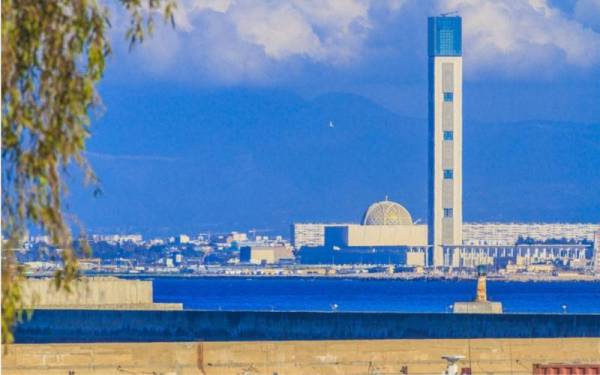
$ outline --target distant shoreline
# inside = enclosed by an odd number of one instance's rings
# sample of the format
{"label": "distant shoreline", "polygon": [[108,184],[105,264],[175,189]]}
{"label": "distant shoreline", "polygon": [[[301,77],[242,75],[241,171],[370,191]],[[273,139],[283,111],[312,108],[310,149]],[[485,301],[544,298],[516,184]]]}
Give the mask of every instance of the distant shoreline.
{"label": "distant shoreline", "polygon": [[[136,274],[128,273],[83,273],[82,276],[91,277],[114,277],[134,279],[163,278],[172,278],[191,279],[204,278],[235,279],[325,279],[338,280],[343,279],[369,281],[474,281],[477,276],[455,276],[451,277],[440,275],[400,275],[374,274],[348,275],[256,275],[210,274],[193,274],[171,273],[140,273]],[[600,278],[589,275],[579,275],[578,277],[562,276],[551,276],[545,275],[541,276],[523,275],[516,277],[502,277],[491,275],[487,279],[492,282],[562,282],[600,282]],[[53,274],[33,274],[27,276],[36,278],[43,277],[49,277]]]}

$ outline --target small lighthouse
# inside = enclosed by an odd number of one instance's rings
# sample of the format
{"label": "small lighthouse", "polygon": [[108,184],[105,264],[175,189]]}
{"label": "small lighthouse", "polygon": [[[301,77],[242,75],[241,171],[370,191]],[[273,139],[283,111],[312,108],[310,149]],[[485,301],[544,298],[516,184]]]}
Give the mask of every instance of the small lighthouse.
{"label": "small lighthouse", "polygon": [[453,313],[476,313],[489,314],[502,313],[502,304],[499,302],[492,302],[487,300],[487,275],[485,269],[485,267],[480,265],[477,269],[478,274],[476,295],[473,302],[455,302],[453,308]]}
{"label": "small lighthouse", "polygon": [[478,271],[477,288],[475,302],[487,302],[487,276],[485,270],[482,266],[478,266]]}

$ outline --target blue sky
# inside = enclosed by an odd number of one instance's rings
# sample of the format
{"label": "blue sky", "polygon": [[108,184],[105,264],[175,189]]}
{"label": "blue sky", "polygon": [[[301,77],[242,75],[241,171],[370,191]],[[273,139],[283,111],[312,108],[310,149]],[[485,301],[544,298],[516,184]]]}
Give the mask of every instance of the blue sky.
{"label": "blue sky", "polygon": [[[75,191],[71,197],[72,207],[91,230],[165,232],[198,231],[210,226],[222,229],[246,229],[258,225],[279,230],[295,220],[358,220],[363,209],[385,192],[408,207],[415,217],[424,217],[426,190],[422,123],[426,116],[426,16],[457,10],[463,18],[464,88],[464,126],[477,130],[465,141],[477,146],[494,143],[480,127],[488,125],[495,131],[513,131],[519,122],[534,133],[541,123],[553,123],[546,146],[556,148],[569,128],[570,151],[585,140],[584,153],[570,152],[561,168],[575,166],[581,170],[548,170],[537,182],[546,200],[511,208],[504,204],[490,204],[489,198],[527,194],[535,183],[535,175],[511,175],[517,168],[499,170],[499,177],[481,160],[465,172],[465,194],[472,192],[473,200],[465,196],[465,220],[600,221],[600,176],[588,170],[600,160],[600,0],[547,1],[543,0],[456,0],[434,1],[400,0],[285,0],[277,1],[179,0],[176,31],[159,23],[153,38],[130,53],[124,40],[126,17],[121,10],[112,9],[114,53],[100,91],[107,109],[94,123],[94,134],[89,144],[90,159],[102,178],[103,196],[94,202],[89,191]],[[301,147],[328,147],[333,135],[319,131],[294,133],[289,128],[329,123],[336,116],[341,130],[347,120],[349,131],[397,139],[412,150],[413,163],[393,163],[394,145],[374,139],[372,144],[363,144],[351,135],[342,135],[338,144],[363,150],[364,156],[347,156],[363,168],[335,173],[352,165],[323,154],[320,174],[295,175],[310,151]],[[494,186],[487,197],[482,191],[490,188],[486,181],[516,178],[529,181],[517,187]],[[391,163],[386,169],[392,177],[370,176],[382,158]],[[584,188],[566,189],[550,177],[552,173]],[[294,158],[276,142],[286,134],[300,139],[279,142],[298,152]],[[401,177],[409,174],[419,179],[408,188]],[[247,177],[234,178],[236,167],[246,171]],[[134,176],[141,183],[123,183],[123,178]],[[530,139],[522,148],[531,148],[537,140]],[[273,159],[288,160],[280,166]],[[494,154],[490,160],[506,157]],[[231,189],[229,199],[222,193]],[[225,183],[228,189],[214,188]]]}

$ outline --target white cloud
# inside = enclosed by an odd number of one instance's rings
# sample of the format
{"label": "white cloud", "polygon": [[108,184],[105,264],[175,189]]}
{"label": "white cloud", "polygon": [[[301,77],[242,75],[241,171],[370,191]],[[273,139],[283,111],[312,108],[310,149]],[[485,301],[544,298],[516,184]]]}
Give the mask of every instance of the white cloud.
{"label": "white cloud", "polygon": [[583,24],[592,28],[596,31],[600,33],[600,0],[578,0],[575,5],[574,10],[574,14],[575,18]]}
{"label": "white cloud", "polygon": [[307,56],[320,61],[326,53],[326,47],[315,33],[311,25],[299,9],[288,3],[280,3],[275,6],[260,2],[258,6],[245,4],[235,7],[231,12],[231,17],[240,38],[246,42],[252,43],[262,48],[268,57],[277,60],[296,55]]}
{"label": "white cloud", "polygon": [[600,61],[600,35],[575,20],[569,18],[558,10],[551,7],[546,0],[497,0],[493,1],[477,0],[445,0],[440,3],[441,10],[457,10],[463,18],[463,40],[465,60],[469,62],[465,69],[493,71],[499,70],[510,75],[533,74],[542,71],[555,71],[566,64],[584,67],[596,66]]}
{"label": "white cloud", "polygon": [[[369,11],[375,1],[380,8],[383,4],[393,11],[400,9],[405,0],[328,0],[181,0],[175,13],[176,31],[169,34],[177,36],[149,39],[141,49],[150,71],[167,73],[178,66],[172,55],[183,53],[214,80],[229,82],[252,80],[257,81],[268,79],[267,69],[288,64],[295,59],[304,59],[308,61],[335,66],[347,65],[359,59],[364,44],[372,27]],[[169,33],[166,28],[160,28],[159,33]]]}
{"label": "white cloud", "polygon": [[[159,23],[155,36],[139,48],[144,69],[154,74],[197,79],[213,84],[268,83],[289,79],[307,67],[306,62],[338,70],[358,66],[364,62],[397,65],[389,59],[400,57],[408,63],[422,57],[414,43],[408,44],[405,38],[420,38],[425,31],[425,16],[434,10],[441,12],[456,10],[463,17],[465,68],[467,78],[475,78],[483,72],[487,78],[494,75],[518,77],[557,76],[563,70],[573,66],[582,71],[600,64],[600,32],[593,29],[600,19],[600,0],[577,0],[572,17],[548,5],[548,0],[438,0],[431,2],[416,0],[180,0],[175,16],[177,27],[175,31]],[[408,20],[402,17],[422,17],[422,20]],[[415,31],[414,26],[423,24],[423,29]],[[376,41],[369,39],[371,35],[377,35]],[[395,36],[402,32],[404,40]]]}
{"label": "white cloud", "polygon": [[[355,56],[370,27],[369,20],[369,5],[372,0],[301,0],[271,1],[227,0],[189,0],[182,3],[176,15],[176,20],[182,31],[191,32],[194,28],[194,22],[207,12],[220,13],[234,28],[240,41],[253,44],[262,49],[267,57],[276,60],[280,60],[295,56],[304,56],[316,61],[326,60],[336,63],[346,62]],[[399,0],[388,3],[395,8],[399,8]]]}

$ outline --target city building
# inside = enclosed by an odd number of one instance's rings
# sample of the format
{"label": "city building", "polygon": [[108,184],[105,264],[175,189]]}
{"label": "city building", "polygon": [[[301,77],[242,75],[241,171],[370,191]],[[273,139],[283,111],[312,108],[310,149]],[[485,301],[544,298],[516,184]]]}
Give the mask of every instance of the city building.
{"label": "city building", "polygon": [[239,244],[241,242],[246,242],[248,241],[248,237],[246,233],[233,231],[227,235],[226,240],[227,243],[231,243],[235,242]]}
{"label": "city building", "polygon": [[[501,268],[511,265],[528,268],[570,267],[576,269],[600,268],[597,252],[592,252],[590,244],[598,228],[598,224],[492,223],[463,223],[462,202],[462,18],[444,15],[428,19],[429,137],[428,226],[413,224],[410,214],[401,205],[387,200],[373,204],[366,212],[361,224],[293,224],[292,240],[297,250],[309,245],[314,252],[300,251],[301,262],[343,263],[347,262],[376,263],[386,259],[389,263],[404,262],[419,263],[424,260],[428,266],[470,268],[483,264]],[[411,257],[400,255],[404,252]]]}
{"label": "city building", "polygon": [[600,229],[600,224],[586,223],[505,223],[484,222],[480,223],[463,223],[463,244],[468,245],[499,245],[503,246],[516,244],[519,237],[524,238],[529,238],[541,242],[554,239],[559,240],[563,239],[577,241],[594,241],[594,233]]}
{"label": "city building", "polygon": [[300,250],[300,261],[304,264],[386,264],[414,266],[426,266],[427,232],[427,226],[413,223],[410,213],[401,204],[386,199],[371,204],[363,215],[362,224],[343,224],[331,225],[324,228],[324,238],[323,245],[314,247],[305,247]]}
{"label": "city building", "polygon": [[473,268],[482,265],[489,265],[498,268],[504,268],[508,265],[521,265],[526,266],[534,264],[555,264],[575,269],[580,268],[585,268],[587,264],[591,263],[590,254],[591,256],[591,244],[537,244],[527,245],[477,245],[443,246],[443,267]]}
{"label": "city building", "polygon": [[179,234],[181,235],[176,236],[174,242],[178,244],[186,244],[190,242],[190,238],[189,236],[184,234]]}
{"label": "city building", "polygon": [[325,245],[329,246],[346,247],[366,246],[370,247],[391,246],[426,246],[427,242],[427,225],[366,225],[351,224],[347,225],[325,228]]}
{"label": "city building", "polygon": [[443,255],[442,246],[447,245],[462,245],[462,36],[461,17],[453,17],[441,16],[428,18],[429,87],[429,192],[428,196],[429,208],[428,222],[429,226],[429,244],[431,248],[430,265],[438,267],[443,265]]}
{"label": "city building", "polygon": [[120,235],[118,234],[104,235],[95,234],[90,237],[93,242],[106,242],[115,244],[116,243],[120,243],[131,242],[136,244],[141,243],[143,239],[142,235],[138,234],[134,234]]}
{"label": "city building", "polygon": [[425,247],[407,247],[403,246],[373,247],[351,247],[339,249],[324,246],[313,248],[304,248],[299,251],[299,263],[303,264],[320,265],[394,265],[412,267],[424,267],[426,264],[426,252]]}
{"label": "city building", "polygon": [[594,241],[593,260],[593,272],[597,274],[600,274],[600,229],[599,229],[595,232],[594,237]]}
{"label": "city building", "polygon": [[265,264],[274,264],[286,260],[292,261],[294,257],[291,247],[287,246],[245,246],[240,249],[240,262],[256,264],[258,265]]}
{"label": "city building", "polygon": [[323,246],[325,239],[325,229],[328,227],[334,227],[340,225],[344,225],[346,224],[324,223],[294,223],[291,227],[291,242],[295,249],[299,249],[306,246],[311,247]]}
{"label": "city building", "polygon": [[427,245],[427,225],[413,224],[412,218],[409,212],[401,204],[387,200],[376,202],[369,206],[363,217],[362,225],[354,224],[331,226],[325,228],[325,246],[349,247],[421,246]]}

